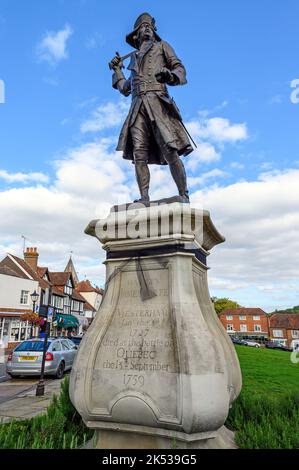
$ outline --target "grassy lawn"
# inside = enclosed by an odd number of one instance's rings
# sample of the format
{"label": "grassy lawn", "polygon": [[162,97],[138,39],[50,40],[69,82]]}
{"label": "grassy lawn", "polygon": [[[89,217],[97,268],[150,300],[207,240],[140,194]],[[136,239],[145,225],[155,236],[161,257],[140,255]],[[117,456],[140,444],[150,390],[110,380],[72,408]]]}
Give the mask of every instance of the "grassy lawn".
{"label": "grassy lawn", "polygon": [[299,364],[292,363],[290,359],[291,355],[290,352],[261,348],[261,349],[244,346],[236,346],[236,350],[238,355],[241,367],[243,379],[243,393],[250,392],[275,397],[283,395],[287,392],[298,392],[299,388]]}
{"label": "grassy lawn", "polygon": [[240,396],[233,405],[226,425],[236,432],[236,443],[240,448],[255,449],[299,449],[299,364],[291,363],[291,352],[266,349],[259,349],[242,346],[237,346],[236,350],[239,358],[243,377],[243,388]]}

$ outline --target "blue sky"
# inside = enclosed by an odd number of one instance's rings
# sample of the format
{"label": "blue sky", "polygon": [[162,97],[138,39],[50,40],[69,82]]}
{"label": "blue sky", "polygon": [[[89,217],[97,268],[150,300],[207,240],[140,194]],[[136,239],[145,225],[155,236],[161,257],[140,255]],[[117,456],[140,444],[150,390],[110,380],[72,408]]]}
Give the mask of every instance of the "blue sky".
{"label": "blue sky", "polygon": [[[226,246],[217,248],[210,259],[212,294],[236,298],[242,305],[261,306],[268,310],[299,304],[296,262],[298,258],[296,230],[299,222],[297,181],[299,164],[299,136],[298,129],[299,105],[291,102],[291,81],[299,78],[298,49],[298,1],[247,0],[171,1],[156,2],[139,0],[106,2],[95,0],[0,0],[0,80],[5,81],[5,104],[0,104],[0,205],[6,219],[0,230],[0,254],[10,251],[19,252],[22,248],[20,235],[25,234],[31,242],[38,245],[44,264],[63,265],[72,250],[80,273],[102,284],[104,269],[98,265],[103,256],[95,241],[87,239],[82,233],[85,224],[105,207],[125,198],[136,196],[127,187],[135,189],[131,166],[114,153],[115,141],[127,109],[126,102],[111,88],[111,74],[107,65],[117,49],[121,54],[131,51],[124,38],[141,12],[148,11],[155,17],[160,35],[172,45],[186,66],[189,85],[170,89],[200,147],[186,164],[195,206],[202,196],[218,227],[227,237]],[[155,169],[160,181],[167,187],[168,173]],[[99,175],[90,190],[89,174]],[[107,181],[114,181],[113,189],[107,197]],[[109,158],[112,166],[102,168],[104,158]],[[64,215],[69,228],[62,233]],[[160,191],[157,186],[153,191],[157,197]],[[94,249],[99,261],[94,263]]]}

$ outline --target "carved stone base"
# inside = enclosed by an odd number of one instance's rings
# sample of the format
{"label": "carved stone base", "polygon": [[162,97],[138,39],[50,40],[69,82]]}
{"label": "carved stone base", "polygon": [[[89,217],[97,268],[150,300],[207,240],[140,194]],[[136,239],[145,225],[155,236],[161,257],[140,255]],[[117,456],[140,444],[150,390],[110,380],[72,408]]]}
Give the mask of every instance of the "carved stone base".
{"label": "carved stone base", "polygon": [[[241,390],[241,374],[235,350],[215,312],[208,292],[206,259],[211,248],[224,240],[212,223],[208,212],[202,212],[191,209],[189,205],[176,203],[169,205],[117,212],[113,211],[105,221],[94,221],[89,225],[88,232],[100,239],[107,253],[106,268],[107,285],[103,301],[94,321],[82,340],[71,374],[70,393],[72,401],[88,427],[98,430],[97,448],[171,448],[174,441],[181,448],[228,448],[230,440],[223,426],[226,420],[231,403],[235,400]],[[132,238],[132,225],[137,224],[139,231],[137,238]],[[167,217],[171,219],[171,223],[165,223]]]}
{"label": "carved stone base", "polygon": [[159,435],[150,435],[142,434],[140,427],[136,427],[135,432],[127,432],[107,430],[100,431],[96,431],[96,435],[93,440],[93,448],[100,449],[163,449],[167,450],[176,449],[236,449],[237,447],[234,441],[234,433],[223,426],[216,434],[216,437],[207,439],[205,435],[191,435],[168,432],[163,436]]}

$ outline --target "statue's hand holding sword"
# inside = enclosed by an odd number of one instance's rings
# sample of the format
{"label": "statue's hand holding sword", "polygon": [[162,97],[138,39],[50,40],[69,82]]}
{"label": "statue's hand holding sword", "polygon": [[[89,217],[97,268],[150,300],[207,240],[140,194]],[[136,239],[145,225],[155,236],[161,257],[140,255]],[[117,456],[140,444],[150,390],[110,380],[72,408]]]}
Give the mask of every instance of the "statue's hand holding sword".
{"label": "statue's hand holding sword", "polygon": [[116,51],[116,55],[109,64],[109,66],[110,70],[114,70],[118,68],[120,68],[118,69],[124,68],[123,61],[130,57],[135,51],[133,51],[121,57],[119,53],[117,52]]}

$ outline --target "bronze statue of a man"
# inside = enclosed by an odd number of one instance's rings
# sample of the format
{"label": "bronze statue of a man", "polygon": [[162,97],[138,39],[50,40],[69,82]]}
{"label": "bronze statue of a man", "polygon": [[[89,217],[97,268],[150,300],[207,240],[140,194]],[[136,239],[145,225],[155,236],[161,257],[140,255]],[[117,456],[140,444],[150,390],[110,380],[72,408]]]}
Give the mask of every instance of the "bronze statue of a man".
{"label": "bronze statue of a man", "polygon": [[174,101],[169,96],[166,85],[174,86],[186,84],[186,70],[170,45],[159,37],[156,31],[155,20],[147,13],[143,13],[136,20],[133,31],[126,36],[126,42],[138,50],[131,54],[131,60],[128,68],[131,72],[130,78],[126,79],[122,71],[123,66],[121,57],[117,54],[110,64],[113,71],[113,87],[119,90],[125,96],[132,94],[132,104],[128,115],[121,132],[117,149],[123,151],[123,158],[133,160],[135,165],[136,177],[141,196],[137,202],[149,202],[149,191],[150,175],[148,164],[168,164],[173,178],[177,186],[181,202],[189,204],[189,198],[185,168],[179,156],[191,153],[193,149],[184,126],[178,109]]}

